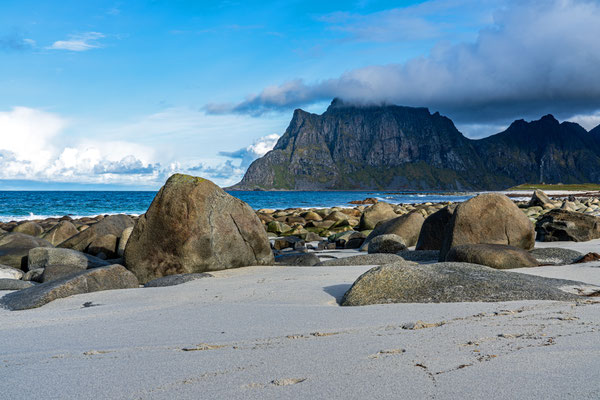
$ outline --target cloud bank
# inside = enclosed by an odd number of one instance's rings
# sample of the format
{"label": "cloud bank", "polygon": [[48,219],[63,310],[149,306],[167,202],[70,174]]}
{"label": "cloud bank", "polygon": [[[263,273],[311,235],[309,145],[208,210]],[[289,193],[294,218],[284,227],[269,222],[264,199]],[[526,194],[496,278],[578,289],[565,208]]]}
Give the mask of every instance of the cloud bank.
{"label": "cloud bank", "polygon": [[[438,43],[427,56],[412,59],[402,64],[376,65],[348,71],[339,77],[310,83],[297,79],[269,87],[237,104],[208,104],[205,109],[213,113],[240,113],[259,115],[266,112],[286,110],[337,97],[360,104],[374,104],[389,103],[413,106],[426,106],[448,115],[460,123],[489,123],[522,117],[538,117],[550,111],[560,117],[592,113],[600,109],[600,39],[600,2],[588,0],[510,1],[494,14],[493,23],[481,31],[473,43]],[[366,29],[362,25],[354,34],[364,38]],[[375,25],[378,21],[371,19],[370,23]]]}
{"label": "cloud bank", "polygon": [[271,134],[258,139],[251,145],[232,152],[227,152],[223,151],[219,152],[219,155],[241,160],[240,166],[245,169],[255,160],[265,155],[269,151],[273,149],[280,137],[280,135],[275,134]]}
{"label": "cloud bank", "polygon": [[[163,145],[158,152],[155,146],[147,144],[147,140],[140,143],[111,139],[108,135],[98,134],[76,139],[71,136],[72,121],[50,112],[26,107],[15,107],[8,111],[0,112],[0,131],[3,139],[0,143],[0,189],[4,180],[124,185],[154,189],[162,185],[168,176],[177,172],[203,176],[222,186],[227,186],[239,181],[250,163],[273,148],[278,139],[279,135],[269,135],[258,139],[250,145],[234,152],[221,152],[221,157],[203,160],[174,157],[165,153]],[[120,137],[125,132],[143,131],[147,137],[149,133],[159,135],[175,135],[171,130],[189,135],[193,132],[198,133],[198,127],[203,125],[211,134],[219,132],[222,116],[212,127],[207,125],[209,118],[191,116],[185,121],[183,110],[173,110],[147,117],[137,124],[123,127],[115,134]],[[152,124],[155,131],[145,129]],[[171,120],[180,124],[167,123]],[[160,120],[164,124],[156,126]]]}

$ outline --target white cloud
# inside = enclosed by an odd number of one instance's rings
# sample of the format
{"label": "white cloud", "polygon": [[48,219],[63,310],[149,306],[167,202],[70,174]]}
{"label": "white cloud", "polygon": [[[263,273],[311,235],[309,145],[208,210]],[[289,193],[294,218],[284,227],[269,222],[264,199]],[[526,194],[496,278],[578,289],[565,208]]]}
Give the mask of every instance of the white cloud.
{"label": "white cloud", "polygon": [[579,114],[568,118],[569,121],[578,123],[589,131],[599,126],[600,126],[600,111],[589,114]]}
{"label": "white cloud", "polygon": [[241,159],[240,167],[246,168],[256,159],[265,155],[269,151],[273,149],[280,137],[278,134],[272,134],[260,138],[254,141],[254,143],[248,146],[232,152],[222,151],[218,154],[230,158]]}
{"label": "white cloud", "polygon": [[[0,179],[58,182],[135,185],[156,188],[162,185],[168,176],[176,172],[200,175],[220,185],[230,185],[240,180],[248,165],[243,162],[235,162],[216,155],[220,149],[236,145],[252,138],[243,139],[244,135],[271,130],[273,122],[259,121],[246,116],[207,116],[197,111],[181,109],[170,109],[159,113],[141,117],[132,123],[109,126],[99,126],[92,121],[69,120],[56,114],[25,107],[16,107],[0,114]],[[243,148],[249,157],[254,158],[265,154],[275,143],[279,135],[268,135]]]}
{"label": "white cloud", "polygon": [[390,103],[414,106],[426,106],[442,112],[462,124],[488,122],[500,124],[515,118],[537,118],[550,112],[562,118],[577,114],[588,114],[600,109],[600,80],[597,75],[600,65],[600,2],[588,0],[556,0],[544,1],[532,0],[518,1],[514,0],[495,13],[493,23],[479,32],[476,41],[454,44],[439,42],[427,56],[415,58],[403,64],[375,65],[349,71],[336,78],[310,83],[297,79],[267,88],[235,105],[207,105],[207,111],[259,114],[273,110],[289,109],[336,97],[355,103]]}
{"label": "white cloud", "polygon": [[70,35],[69,36],[68,40],[62,40],[56,41],[51,45],[47,47],[47,49],[58,50],[63,50],[74,51],[78,52],[85,51],[101,47],[101,46],[98,42],[98,40],[105,37],[105,35],[99,32],[86,32],[86,33]]}

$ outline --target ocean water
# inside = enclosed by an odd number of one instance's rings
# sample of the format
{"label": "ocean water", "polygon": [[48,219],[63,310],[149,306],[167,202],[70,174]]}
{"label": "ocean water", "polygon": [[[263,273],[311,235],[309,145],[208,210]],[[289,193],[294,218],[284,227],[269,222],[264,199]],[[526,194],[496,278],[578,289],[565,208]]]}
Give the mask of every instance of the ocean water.
{"label": "ocean water", "polygon": [[[145,213],[157,192],[143,191],[0,191],[0,222],[16,220],[39,219],[68,215],[74,218],[104,214],[116,214],[120,213],[137,215]],[[474,193],[431,193],[409,192],[357,191],[332,191],[324,192],[310,191],[288,192],[261,192],[229,191],[230,194],[243,200],[255,209],[267,208],[280,209],[295,207],[307,208],[314,207],[352,206],[349,202],[355,200],[362,200],[369,197],[396,204],[449,201],[463,201],[475,195]]]}

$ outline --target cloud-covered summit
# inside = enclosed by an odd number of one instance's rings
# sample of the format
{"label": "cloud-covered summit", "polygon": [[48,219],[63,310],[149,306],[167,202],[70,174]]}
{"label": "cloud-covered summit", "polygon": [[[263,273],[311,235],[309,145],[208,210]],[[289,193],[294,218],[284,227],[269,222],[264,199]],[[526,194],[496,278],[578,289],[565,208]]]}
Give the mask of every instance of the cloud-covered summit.
{"label": "cloud-covered summit", "polygon": [[587,0],[511,1],[494,14],[493,23],[479,32],[475,42],[449,43],[439,42],[427,56],[418,57],[401,64],[375,65],[347,71],[338,77],[314,82],[295,79],[269,87],[237,104],[208,104],[206,110],[216,113],[243,113],[259,115],[268,111],[290,109],[337,97],[356,103],[391,103],[412,106],[426,106],[449,115],[459,123],[489,123],[513,119],[518,116],[538,116],[551,112],[561,117],[590,113],[600,109],[600,80],[597,75],[600,65],[600,2]]}

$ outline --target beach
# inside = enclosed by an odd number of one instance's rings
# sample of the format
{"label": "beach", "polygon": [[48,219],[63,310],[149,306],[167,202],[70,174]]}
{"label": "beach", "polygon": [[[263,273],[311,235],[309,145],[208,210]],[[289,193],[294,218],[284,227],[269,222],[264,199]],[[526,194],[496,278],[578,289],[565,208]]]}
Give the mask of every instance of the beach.
{"label": "beach", "polygon": [[[53,301],[41,308],[18,312],[0,310],[2,344],[3,397],[128,399],[211,398],[425,398],[450,399],[459,397],[501,399],[526,398],[568,398],[591,399],[600,397],[598,362],[600,318],[600,303],[593,298],[580,302],[526,301],[490,303],[391,304],[341,308],[337,302],[356,278],[372,266],[328,267],[261,266],[213,272],[214,277],[171,287],[135,289],[91,293]],[[568,266],[544,267],[517,271],[573,279],[600,286],[600,262]],[[557,246],[585,251],[600,246],[600,240],[583,243],[561,243]],[[342,250],[343,255],[352,255],[354,250]]]}

